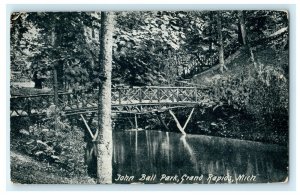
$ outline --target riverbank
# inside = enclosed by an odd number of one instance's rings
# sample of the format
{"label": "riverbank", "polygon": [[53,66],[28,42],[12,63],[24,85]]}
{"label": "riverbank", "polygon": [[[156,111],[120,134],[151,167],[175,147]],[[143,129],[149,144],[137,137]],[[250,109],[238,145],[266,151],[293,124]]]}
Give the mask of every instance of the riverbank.
{"label": "riverbank", "polygon": [[[195,109],[194,117],[192,119],[190,123],[187,127],[187,133],[198,134],[222,137],[231,138],[242,140],[256,141],[264,143],[275,144],[287,146],[288,144],[288,115],[283,114],[271,115],[267,115],[258,117],[253,115],[248,115],[235,110],[233,108],[229,108],[224,107],[218,109],[220,110],[207,109],[205,113],[201,113],[202,109]],[[178,114],[182,121],[186,120],[187,113],[183,112]]]}
{"label": "riverbank", "polygon": [[[221,106],[215,109],[213,108],[208,108],[204,109],[200,107],[196,107],[189,122],[186,127],[185,132],[188,134],[196,134],[237,139],[242,140],[246,140],[278,145],[287,146],[288,144],[288,115],[283,113],[279,113],[275,115],[256,116],[247,114],[233,108],[231,107]],[[137,120],[139,128],[150,130],[157,130],[181,133],[172,117],[167,111],[161,114],[162,121],[164,121],[168,128],[163,125],[156,115],[147,114],[147,115],[138,116]],[[134,129],[134,115],[126,115],[121,115],[116,119],[114,121],[114,131],[121,131],[125,129]],[[179,122],[183,127],[191,111],[191,107],[186,109],[173,110]]]}
{"label": "riverbank", "polygon": [[[222,74],[217,67],[194,76],[190,82],[203,85],[211,90],[209,97],[216,102],[211,108],[195,110],[194,118],[189,127],[190,133],[200,133],[200,134],[256,141],[267,143],[272,143],[287,146],[289,133],[289,94],[288,89],[289,81],[289,53],[287,49],[276,50],[263,44],[255,47],[254,55],[256,62],[256,66],[250,59],[249,52],[246,48],[242,48],[231,60],[226,63],[227,69]],[[177,113],[183,122],[188,115],[188,112],[182,111]]]}

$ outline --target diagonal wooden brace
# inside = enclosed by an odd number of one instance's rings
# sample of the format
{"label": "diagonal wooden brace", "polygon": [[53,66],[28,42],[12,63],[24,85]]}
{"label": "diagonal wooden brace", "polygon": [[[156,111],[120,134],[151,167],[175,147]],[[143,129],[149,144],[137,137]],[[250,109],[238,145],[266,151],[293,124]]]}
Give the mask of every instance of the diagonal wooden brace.
{"label": "diagonal wooden brace", "polygon": [[169,110],[170,115],[171,114],[175,121],[178,128],[184,136],[185,135],[186,135],[185,131],[184,131],[187,125],[190,120],[194,110],[194,108],[193,108],[188,118],[185,123],[184,127],[182,127],[175,115],[172,111],[173,110]]}
{"label": "diagonal wooden brace", "polygon": [[88,130],[93,141],[95,141],[98,135],[98,128],[97,130],[94,136],[94,134],[93,134],[88,124],[82,114],[80,114],[81,118],[82,118],[87,129]]}

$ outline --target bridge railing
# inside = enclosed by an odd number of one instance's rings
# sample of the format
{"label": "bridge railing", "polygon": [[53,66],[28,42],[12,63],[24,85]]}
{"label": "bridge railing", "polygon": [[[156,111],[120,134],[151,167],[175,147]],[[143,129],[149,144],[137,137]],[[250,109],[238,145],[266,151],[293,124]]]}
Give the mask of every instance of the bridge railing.
{"label": "bridge railing", "polygon": [[197,102],[197,98],[201,95],[201,91],[196,87],[161,87],[152,86],[148,87],[142,87],[120,88],[112,88],[112,100],[113,104],[126,104],[145,103],[149,103],[172,102]]}
{"label": "bridge railing", "polygon": [[[166,87],[148,86],[146,87],[120,87],[112,88],[111,99],[112,97],[112,106],[116,106],[132,104],[155,104],[166,103],[189,102],[198,102],[202,95],[203,91],[201,88],[195,87]],[[37,94],[39,95],[17,96],[12,95],[10,99],[11,101],[10,105],[10,109],[11,115],[18,115],[45,114],[48,108],[53,104],[54,100],[54,94]],[[88,110],[86,109],[96,108],[98,105],[98,92],[96,89],[94,92],[88,93],[82,92],[66,92],[58,94],[59,105],[58,106],[60,110],[66,111],[82,109]]]}

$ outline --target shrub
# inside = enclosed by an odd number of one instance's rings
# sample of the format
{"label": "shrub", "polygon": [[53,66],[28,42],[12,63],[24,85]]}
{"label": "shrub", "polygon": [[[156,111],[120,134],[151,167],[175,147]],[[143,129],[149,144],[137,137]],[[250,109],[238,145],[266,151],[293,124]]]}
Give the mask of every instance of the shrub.
{"label": "shrub", "polygon": [[229,105],[233,107],[234,109],[246,111],[249,115],[250,113],[259,117],[263,115],[273,114],[280,111],[281,112],[283,111],[287,113],[288,107],[288,80],[285,75],[283,70],[279,67],[274,66],[270,65],[265,65],[259,62],[259,67],[250,71],[245,71],[245,74],[236,76],[228,76],[220,77],[214,81],[214,85],[212,89],[211,95],[217,107],[218,106]]}
{"label": "shrub", "polygon": [[29,130],[21,129],[19,132],[23,135],[21,140],[18,144],[18,148],[30,155],[41,161],[56,164],[60,167],[68,170],[69,176],[80,175],[86,175],[86,166],[84,161],[84,157],[85,149],[86,145],[84,141],[84,133],[80,129],[75,127],[71,127],[68,120],[61,115],[57,119],[58,127],[55,131],[53,127],[54,121],[53,117],[45,119],[41,125],[33,125],[29,127]]}

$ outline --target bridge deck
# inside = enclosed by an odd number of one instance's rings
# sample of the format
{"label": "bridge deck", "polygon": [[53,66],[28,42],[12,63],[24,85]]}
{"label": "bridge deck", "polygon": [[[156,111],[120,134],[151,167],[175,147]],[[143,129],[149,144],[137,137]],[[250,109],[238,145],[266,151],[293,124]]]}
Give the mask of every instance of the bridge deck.
{"label": "bridge deck", "polygon": [[[205,90],[197,87],[125,87],[112,88],[111,98],[112,100],[112,112],[131,113],[143,113],[161,111],[178,107],[191,107],[197,104],[203,103],[203,91]],[[10,114],[12,116],[21,116],[45,114],[54,101],[54,94],[38,94],[36,95],[23,96],[17,95],[19,96],[11,95]],[[77,91],[72,93],[66,92],[58,94],[59,103],[58,104],[59,109],[67,114],[90,112],[95,112],[98,107],[98,91],[95,91],[91,93],[86,93]]]}

